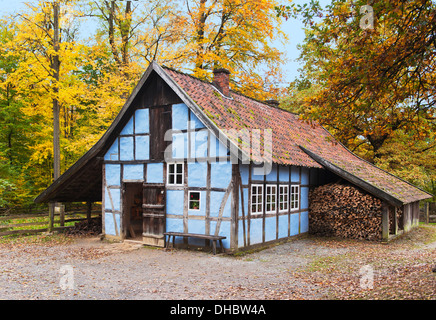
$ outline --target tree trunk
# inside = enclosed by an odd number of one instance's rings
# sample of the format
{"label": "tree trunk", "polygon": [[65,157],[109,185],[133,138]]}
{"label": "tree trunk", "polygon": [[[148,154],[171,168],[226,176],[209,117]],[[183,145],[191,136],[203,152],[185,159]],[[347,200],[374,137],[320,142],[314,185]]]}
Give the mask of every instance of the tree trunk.
{"label": "tree trunk", "polygon": [[122,38],[122,48],[121,46],[122,54],[122,62],[125,68],[129,65],[129,56],[128,52],[129,40],[130,31],[131,27],[132,17],[131,1],[127,1],[125,11],[124,17],[124,21],[120,21],[120,30]]}
{"label": "tree trunk", "polygon": [[205,24],[207,17],[207,15],[205,11],[205,6],[206,0],[201,0],[200,3],[200,9],[198,18],[197,35],[197,47],[195,67],[197,69],[203,69],[204,67],[204,57],[203,59],[204,51],[204,43],[203,45],[204,40]]}
{"label": "tree trunk", "polygon": [[53,5],[54,16],[53,27],[54,28],[53,45],[55,53],[52,59],[52,66],[53,74],[55,81],[53,88],[54,93],[53,104],[53,143],[54,165],[54,181],[60,177],[60,142],[59,138],[60,132],[60,119],[59,121],[60,114],[60,110],[58,98],[57,96],[59,91],[58,84],[59,86],[59,74],[60,70],[59,51],[59,12],[60,10],[58,2],[54,2]]}

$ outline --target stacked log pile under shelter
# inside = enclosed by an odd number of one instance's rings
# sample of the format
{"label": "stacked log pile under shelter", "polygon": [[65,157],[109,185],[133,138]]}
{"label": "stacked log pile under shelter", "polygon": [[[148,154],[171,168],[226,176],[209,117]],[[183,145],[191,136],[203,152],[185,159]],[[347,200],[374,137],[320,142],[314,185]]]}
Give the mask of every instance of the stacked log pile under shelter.
{"label": "stacked log pile under shelter", "polygon": [[345,182],[337,182],[328,184],[311,189],[309,196],[310,210],[309,219],[309,233],[317,235],[370,240],[382,240],[382,201],[363,191]]}

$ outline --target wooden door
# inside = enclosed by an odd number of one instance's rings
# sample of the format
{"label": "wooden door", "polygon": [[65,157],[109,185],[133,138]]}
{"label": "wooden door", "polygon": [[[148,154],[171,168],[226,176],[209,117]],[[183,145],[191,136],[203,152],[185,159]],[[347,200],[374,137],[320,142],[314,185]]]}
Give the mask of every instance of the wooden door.
{"label": "wooden door", "polygon": [[144,243],[156,246],[164,246],[164,237],[163,233],[165,232],[165,187],[162,185],[158,185],[144,184],[143,187],[143,241]]}

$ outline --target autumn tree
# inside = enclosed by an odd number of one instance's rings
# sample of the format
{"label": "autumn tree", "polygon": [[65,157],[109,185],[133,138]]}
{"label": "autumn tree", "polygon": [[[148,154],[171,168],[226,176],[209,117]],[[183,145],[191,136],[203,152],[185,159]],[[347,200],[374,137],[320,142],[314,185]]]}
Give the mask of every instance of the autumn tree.
{"label": "autumn tree", "polygon": [[[428,136],[434,130],[435,108],[436,15],[435,4],[431,1],[423,0],[401,1],[375,1],[371,4],[374,20],[373,27],[363,29],[361,20],[367,18],[360,11],[367,1],[333,1],[322,14],[324,18],[318,23],[313,23],[313,16],[320,15],[320,9],[314,1],[309,10],[304,11],[308,30],[307,36],[302,48],[302,59],[305,63],[303,74],[308,81],[322,88],[313,96],[305,99],[304,118],[316,120],[334,129],[338,138],[348,146],[353,148],[360,143],[371,145],[371,153],[368,158],[380,156],[379,151],[386,141],[398,130],[414,132],[413,138],[420,140]],[[307,18],[311,9],[312,18]]]}
{"label": "autumn tree", "polygon": [[[434,142],[436,91],[436,6],[434,2],[426,0],[392,1],[372,1],[368,7],[368,1],[334,0],[324,11],[317,1],[311,1],[310,5],[278,8],[278,15],[297,12],[306,25],[306,38],[301,47],[301,60],[304,64],[302,78],[297,81],[306,85],[292,91],[299,99],[299,109],[306,120],[315,120],[326,126],[343,143],[353,151],[387,169],[391,169],[407,179],[421,184],[416,177],[417,168],[425,162],[413,158],[425,159],[433,157],[436,146]],[[416,173],[413,177],[395,167],[399,163],[410,164],[409,169]],[[434,176],[434,167],[432,172],[423,173],[425,177]],[[312,88],[312,95],[306,94]],[[388,154],[395,150],[392,157]],[[404,160],[406,154],[409,160]]]}
{"label": "autumn tree", "polygon": [[38,129],[38,117],[26,117],[23,113],[24,104],[21,97],[18,93],[15,85],[7,78],[18,66],[22,62],[19,56],[9,51],[6,44],[13,40],[17,31],[14,25],[8,21],[2,19],[0,22],[0,109],[0,206],[16,204],[21,200],[27,198],[32,188],[31,184],[26,183],[26,178],[21,168],[25,166],[29,159],[29,149],[32,144],[29,139]]}
{"label": "autumn tree", "polygon": [[[80,82],[74,73],[80,66],[83,46],[76,42],[76,34],[77,30],[74,20],[73,1],[65,1],[54,3],[41,2],[34,4],[27,4],[28,8],[10,21],[14,24],[15,33],[12,40],[5,42],[4,49],[8,53],[2,57],[2,62],[11,57],[17,57],[19,61],[15,68],[7,70],[3,86],[12,86],[14,91],[22,105],[20,111],[26,119],[38,118],[40,122],[32,124],[33,127],[39,126],[39,130],[28,136],[30,158],[23,169],[32,176],[31,180],[36,189],[46,187],[48,182],[61,172],[54,174],[53,163],[54,155],[53,151],[54,115],[58,114],[59,118],[60,145],[63,150],[62,159],[62,166],[63,170],[77,159],[76,153],[81,151],[68,149],[68,141],[73,137],[75,119],[81,102],[81,95],[85,88],[84,84]],[[56,20],[55,7],[59,7],[59,13]],[[55,31],[57,23],[59,32],[58,37]]]}
{"label": "autumn tree", "polygon": [[182,60],[197,77],[210,80],[212,69],[221,67],[229,69],[232,73],[232,87],[236,90],[259,99],[276,98],[279,92],[277,83],[282,81],[282,73],[280,68],[285,59],[283,52],[281,52],[272,44],[274,40],[286,41],[286,36],[280,29],[282,21],[281,17],[277,17],[274,8],[278,4],[274,1],[255,0],[245,1],[214,0],[210,1],[206,0],[194,1],[185,0],[186,18],[178,20],[185,32],[180,52]]}
{"label": "autumn tree", "polygon": [[[286,38],[280,29],[281,19],[274,12],[274,2],[257,0],[240,1],[209,0],[172,2],[168,0],[150,1],[108,1],[100,0],[85,2],[70,0],[26,2],[25,9],[15,16],[6,17],[2,24],[0,39],[0,174],[0,205],[20,201],[26,202],[50,184],[55,176],[53,166],[53,123],[59,114],[60,174],[70,166],[96,142],[110,125],[141,75],[151,61],[191,73],[209,81],[214,67],[226,67],[233,73],[232,88],[260,99],[275,98],[278,93],[277,82],[281,80],[280,64],[284,61],[284,55],[271,44],[274,40]],[[89,18],[97,22],[96,28],[84,36],[80,31]]]}
{"label": "autumn tree", "polygon": [[120,72],[124,72],[125,78],[137,77],[148,65],[153,60],[165,60],[166,47],[173,46],[170,50],[175,50],[175,43],[180,40],[182,32],[175,27],[175,22],[180,15],[178,14],[177,5],[167,0],[152,1],[148,2],[142,1],[108,1],[94,1],[84,8],[84,15],[96,18],[99,23],[99,27],[96,34],[92,35],[92,42],[98,42],[107,46],[110,53],[117,68]]}
{"label": "autumn tree", "polygon": [[118,1],[95,1],[88,15],[97,16],[102,24],[98,35],[104,44],[109,45],[108,49],[112,54],[115,64],[122,68],[128,65],[139,73],[153,60],[168,66],[190,72],[199,78],[210,80],[214,67],[225,67],[233,73],[232,88],[260,99],[275,98],[280,94],[279,85],[282,80],[281,66],[285,59],[284,53],[273,46],[273,41],[286,41],[286,36],[280,28],[283,19],[277,16],[274,9],[276,2],[259,0],[243,1],[211,0],[173,2],[162,0],[152,2]]}
{"label": "autumn tree", "polygon": [[436,132],[431,132],[427,138],[418,140],[413,137],[414,133],[401,130],[397,130],[384,144],[379,151],[380,157],[376,159],[375,164],[381,168],[386,170],[414,184],[423,188],[434,195],[433,201],[436,201],[436,148],[435,144],[436,138]]}

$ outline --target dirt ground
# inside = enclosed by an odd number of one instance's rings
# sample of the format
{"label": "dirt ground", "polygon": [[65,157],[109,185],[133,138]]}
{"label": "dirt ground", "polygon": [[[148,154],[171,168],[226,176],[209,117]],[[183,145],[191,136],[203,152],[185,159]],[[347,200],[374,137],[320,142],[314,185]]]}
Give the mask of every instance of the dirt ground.
{"label": "dirt ground", "polygon": [[418,228],[400,239],[388,244],[364,241],[311,237],[295,240],[260,251],[234,256],[189,250],[167,250],[122,243],[108,243],[95,237],[77,238],[60,235],[25,237],[0,242],[0,299],[91,299],[130,299],[164,300],[171,299],[259,299],[436,299],[436,273],[431,271],[436,265],[436,226],[426,226]]}

